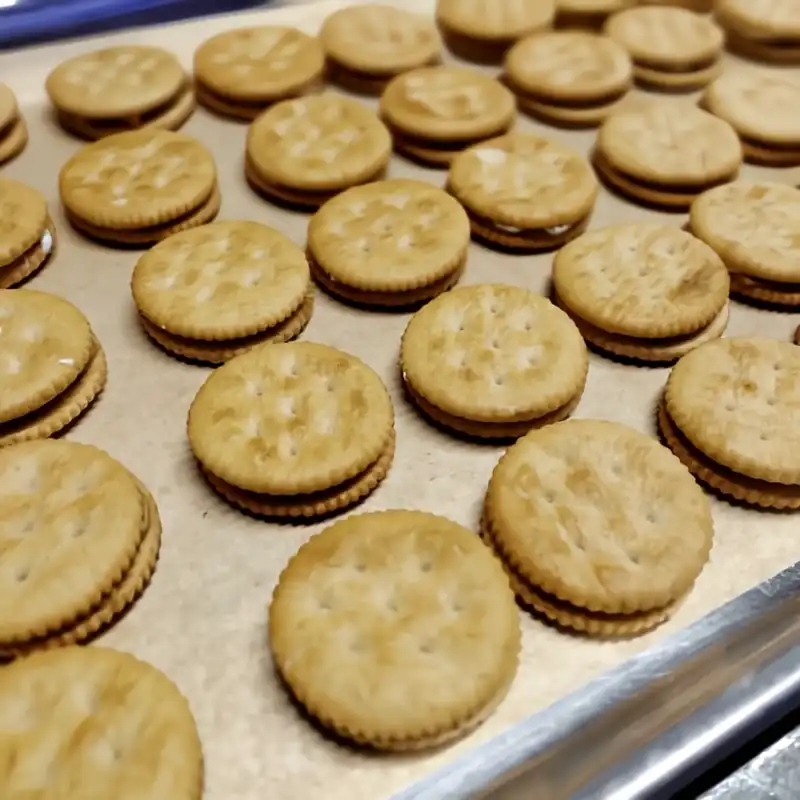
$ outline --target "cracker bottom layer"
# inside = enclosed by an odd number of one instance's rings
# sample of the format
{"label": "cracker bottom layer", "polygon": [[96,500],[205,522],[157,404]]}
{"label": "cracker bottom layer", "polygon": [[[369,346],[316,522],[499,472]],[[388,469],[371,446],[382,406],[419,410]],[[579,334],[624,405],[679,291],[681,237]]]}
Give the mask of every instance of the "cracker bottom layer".
{"label": "cracker bottom layer", "polygon": [[43,406],[19,418],[0,425],[0,447],[11,445],[34,439],[44,439],[60,432],[77,420],[94,402],[105,388],[108,372],[106,356],[96,339],[94,352],[87,365],[74,381],[62,392]]}
{"label": "cracker bottom layer", "polygon": [[11,288],[21,283],[31,276],[46,264],[55,250],[57,245],[56,227],[48,214],[43,232],[39,241],[22,254],[9,263],[0,267],[0,289]]}
{"label": "cracker bottom layer", "polygon": [[559,296],[554,295],[554,302],[567,313],[576,325],[586,341],[597,349],[618,357],[655,365],[673,363],[688,352],[710,341],[720,338],[726,329],[729,317],[729,306],[727,302],[714,318],[707,325],[692,332],[670,337],[646,339],[607,332],[581,318],[565,305]]}
{"label": "cracker bottom layer", "polygon": [[769,281],[737,273],[731,273],[731,293],[738,296],[772,305],[778,305],[788,307],[800,307],[800,283],[794,284]]}
{"label": "cracker bottom layer", "polygon": [[658,409],[657,419],[659,431],[664,442],[699,481],[724,496],[749,505],[778,510],[791,510],[800,509],[800,486],[774,483],[742,475],[716,462],[696,448],[680,430],[667,411],[662,400]]}
{"label": "cracker bottom layer", "polygon": [[59,124],[68,132],[80,138],[92,141],[100,139],[113,134],[147,128],[155,128],[167,130],[176,130],[184,124],[195,110],[196,104],[193,90],[188,80],[171,99],[149,111],[123,118],[90,118],[58,109],[56,113]]}
{"label": "cracker bottom layer", "polygon": [[364,184],[379,180],[385,175],[386,167],[382,165],[378,172],[346,185],[318,191],[301,189],[286,185],[271,182],[260,174],[250,158],[246,156],[245,163],[245,176],[252,189],[257,193],[290,208],[315,209],[320,207],[331,198],[352,186]]}
{"label": "cracker bottom layer", "polygon": [[573,605],[541,590],[530,583],[516,572],[503,556],[495,544],[488,518],[488,512],[485,508],[480,530],[481,539],[496,553],[508,576],[510,584],[521,606],[559,627],[573,632],[597,638],[629,638],[649,632],[668,620],[679,606],[683,598],[676,600],[664,607],[642,612],[619,614],[596,612]]}
{"label": "cracker bottom layer", "polygon": [[66,208],[65,215],[74,228],[89,238],[111,245],[135,247],[145,247],[160,241],[176,233],[205,224],[213,220],[219,212],[221,204],[221,196],[218,185],[215,183],[208,196],[195,208],[162,224],[131,229],[119,230],[97,226],[79,217]]}
{"label": "cracker bottom layer", "polygon": [[62,628],[47,635],[9,644],[0,643],[0,659],[20,657],[36,651],[82,643],[105,630],[139,598],[148,584],[155,570],[160,550],[162,526],[157,506],[153,497],[140,481],[131,475],[132,479],[137,483],[143,501],[142,539],[130,565],[120,581],[87,613],[68,623]]}
{"label": "cracker bottom layer", "polygon": [[299,336],[304,330],[311,318],[314,306],[314,288],[309,288],[301,305],[287,318],[273,326],[253,335],[225,340],[200,340],[179,336],[161,328],[150,321],[145,315],[140,312],[139,321],[144,331],[156,344],[169,353],[188,360],[208,364],[221,364],[261,344],[272,343],[285,343]]}
{"label": "cracker bottom layer", "polygon": [[318,518],[339,512],[361,501],[374,491],[387,475],[394,457],[396,437],[393,427],[386,446],[377,460],[356,476],[338,485],[312,493],[292,495],[268,495],[248,491],[232,485],[222,480],[201,465],[200,469],[207,482],[227,501],[238,508],[256,516],[289,521]]}
{"label": "cracker bottom layer", "polygon": [[484,439],[517,439],[533,429],[566,419],[576,408],[582,396],[585,383],[573,398],[562,406],[545,413],[538,417],[521,420],[507,421],[498,420],[493,422],[472,420],[449,414],[428,401],[410,385],[403,375],[404,387],[408,395],[421,411],[439,425],[468,437]]}
{"label": "cracker bottom layer", "polygon": [[455,285],[462,276],[466,262],[466,253],[452,270],[445,275],[429,283],[408,290],[396,291],[365,290],[350,286],[332,276],[321,267],[318,262],[309,255],[307,256],[312,275],[319,285],[330,294],[349,303],[360,306],[376,306],[403,309],[416,307],[432,299]]}
{"label": "cracker bottom layer", "polygon": [[739,167],[724,177],[693,185],[665,185],[620,171],[596,148],[592,155],[592,162],[599,176],[611,189],[628,198],[652,207],[679,210],[687,210],[697,196],[712,188],[734,181],[738,175]]}
{"label": "cracker bottom layer", "polygon": [[473,237],[485,243],[498,248],[518,252],[537,252],[557,249],[581,235],[587,228],[591,218],[591,212],[581,218],[569,223],[557,224],[547,228],[529,229],[503,224],[475,213],[469,207],[465,206],[469,219]]}

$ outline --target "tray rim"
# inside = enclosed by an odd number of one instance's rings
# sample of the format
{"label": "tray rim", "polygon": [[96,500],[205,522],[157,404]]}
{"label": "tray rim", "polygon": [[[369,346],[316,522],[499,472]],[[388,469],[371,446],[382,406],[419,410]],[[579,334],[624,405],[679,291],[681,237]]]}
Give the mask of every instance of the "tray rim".
{"label": "tray rim", "polygon": [[[392,795],[392,800],[457,800],[484,796],[564,742],[566,738],[606,710],[630,698],[652,682],[656,676],[675,669],[706,648],[724,644],[727,638],[748,624],[753,624],[779,607],[790,597],[800,593],[800,565],[800,560],[639,654],[625,661],[489,740],[467,751],[445,766]],[[315,25],[321,16],[353,4],[350,0],[302,0],[297,3],[227,12],[110,32],[101,32],[76,39],[62,39],[0,52],[0,72],[13,69],[11,59],[23,52],[31,62],[22,76],[15,75],[15,90],[21,107],[41,105],[44,78],[55,63],[90,49],[96,41],[108,47],[120,43],[160,44],[160,40],[168,41],[169,31],[178,28],[187,35],[209,35],[215,25],[230,27],[263,24]],[[434,0],[399,0],[407,10],[431,13]],[[379,5],[381,0],[360,0],[364,3]],[[382,0],[387,3],[397,6],[397,0]]]}

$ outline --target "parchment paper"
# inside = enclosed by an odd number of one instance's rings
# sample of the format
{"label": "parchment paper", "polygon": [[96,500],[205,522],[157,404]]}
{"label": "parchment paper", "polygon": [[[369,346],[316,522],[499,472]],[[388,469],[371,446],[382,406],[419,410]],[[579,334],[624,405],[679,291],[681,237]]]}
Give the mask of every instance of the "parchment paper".
{"label": "parchment paper", "polygon": [[[324,3],[212,19],[0,55],[0,79],[15,90],[30,127],[30,143],[22,156],[1,169],[3,175],[25,181],[45,193],[61,237],[57,256],[28,286],[65,296],[87,314],[109,357],[109,387],[94,408],[70,433],[68,438],[101,446],[136,473],[155,494],[164,522],[163,550],[154,580],[132,612],[101,639],[102,644],[128,650],[162,668],[188,696],[198,723],[206,757],[206,800],[380,800],[491,737],[793,563],[798,558],[800,530],[797,517],[742,510],[712,499],[717,539],[711,560],[685,605],[670,623],[644,638],[620,644],[598,643],[562,635],[523,614],[524,642],[520,672],[507,699],[485,725],[465,741],[434,755],[393,758],[359,755],[325,739],[297,713],[274,678],[267,648],[266,609],[276,577],[290,555],[317,527],[283,527],[251,519],[230,508],[203,483],[190,455],[184,428],[189,403],[210,370],[180,363],[155,348],[139,329],[128,285],[137,252],[106,249],[83,239],[70,229],[58,204],[58,168],[82,145],[59,130],[50,117],[43,86],[46,75],[60,61],[90,49],[124,41],[160,45],[175,51],[189,69],[194,48],[208,36],[235,25],[290,23],[314,33],[326,14],[346,3]],[[314,316],[303,338],[325,342],[356,354],[377,370],[390,388],[396,405],[398,439],[395,463],[385,484],[362,506],[362,511],[402,507],[429,510],[475,528],[487,479],[501,452],[499,447],[468,444],[435,430],[404,401],[397,374],[398,343],[409,315],[349,310],[320,292]],[[287,213],[252,194],[242,175],[246,127],[199,110],[184,129],[202,141],[217,158],[223,202],[220,219],[253,219],[277,227],[300,245],[304,244],[307,216]],[[615,420],[654,433],[653,411],[668,370],[624,366],[592,354],[587,389],[575,416]],[[503,281],[545,291],[552,255],[522,256],[502,255],[473,244],[463,283]],[[760,334],[788,341],[800,317],[756,310],[733,302],[728,335]],[[652,218],[682,226],[686,215],[657,215],[601,191],[591,227]],[[539,130],[587,154],[593,132],[562,132],[520,118],[520,128]],[[390,176],[414,176],[442,185],[444,172],[417,168],[396,156],[390,166]],[[741,177],[800,184],[800,171],[745,168]],[[431,12],[433,2],[403,0],[402,7]]]}

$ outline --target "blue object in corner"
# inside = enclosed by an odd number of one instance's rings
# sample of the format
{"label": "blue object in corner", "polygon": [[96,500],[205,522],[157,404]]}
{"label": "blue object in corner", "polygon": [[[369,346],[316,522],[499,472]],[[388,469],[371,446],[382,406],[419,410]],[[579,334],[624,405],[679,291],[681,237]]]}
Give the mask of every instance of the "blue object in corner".
{"label": "blue object in corner", "polygon": [[132,27],[162,23],[217,13],[231,12],[249,7],[273,5],[262,0],[0,0],[0,49],[6,50],[34,43],[42,43],[63,38],[89,35]]}

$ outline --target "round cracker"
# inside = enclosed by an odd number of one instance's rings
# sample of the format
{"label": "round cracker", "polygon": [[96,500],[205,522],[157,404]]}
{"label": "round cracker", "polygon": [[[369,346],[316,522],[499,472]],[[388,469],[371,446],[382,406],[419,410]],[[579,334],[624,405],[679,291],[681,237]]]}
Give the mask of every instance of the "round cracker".
{"label": "round cracker", "polygon": [[171,800],[199,800],[202,794],[203,766],[201,743],[189,705],[176,686],[156,668],[125,653],[106,648],[72,646],[33,654],[1,669],[0,676],[0,704],[4,712],[0,726],[0,783],[6,796],[22,796],[33,791],[59,797],[111,797],[124,800],[163,796],[166,790]]}
{"label": "round cracker", "polygon": [[598,190],[597,179],[586,159],[560,144],[529,133],[512,133],[474,146],[460,153],[453,159],[448,176],[448,188],[467,210],[494,223],[529,230],[571,225],[588,216],[594,206]]}
{"label": "round cracker", "polygon": [[210,375],[198,392],[189,410],[188,437],[195,456],[208,471],[235,487],[262,494],[285,495],[313,492],[337,485],[365,470],[385,449],[393,427],[393,407],[387,391],[377,374],[358,358],[326,345],[308,342],[263,345],[233,359]]}
{"label": "round cracker", "polygon": [[416,394],[448,415],[477,422],[512,422],[542,417],[566,405],[582,391],[588,368],[587,349],[578,330],[566,314],[541,295],[520,287],[488,284],[456,288],[431,301],[412,317],[402,337],[400,360],[405,379]]}
{"label": "round cracker", "polygon": [[439,743],[459,735],[498,703],[516,673],[520,643],[520,626],[513,595],[501,565],[475,534],[448,519],[423,512],[395,510],[352,516],[329,527],[303,545],[281,574],[269,610],[270,644],[277,668],[298,700],[322,723],[351,740],[380,749],[410,749]]}
{"label": "round cracker", "polygon": [[800,39],[800,7],[795,0],[717,0],[714,8],[715,14],[722,24],[733,29],[736,33],[754,40],[768,42],[772,39]]}
{"label": "round cracker", "polygon": [[593,420],[570,420],[529,432],[503,454],[490,479],[486,505],[493,541],[513,570],[528,583],[559,599],[590,611],[627,614],[663,608],[688,592],[709,557],[713,538],[713,524],[708,499],[679,460],[656,440],[618,423]]}
{"label": "round cracker", "polygon": [[385,168],[390,158],[392,145],[389,131],[372,110],[357,101],[330,93],[324,93],[276,103],[256,119],[248,129],[246,151],[248,163],[264,183],[304,192],[322,192],[346,188],[368,180]]}
{"label": "round cracker", "polygon": [[0,178],[0,267],[7,266],[39,242],[47,226],[48,212],[46,201],[39,191],[23,183],[7,178]]}
{"label": "round cracker", "polygon": [[639,179],[656,183],[665,188],[705,186],[717,180],[729,180],[742,164],[742,148],[737,134],[729,124],[687,102],[674,102],[670,103],[647,101],[638,106],[619,111],[608,117],[598,131],[597,150],[614,170]]}
{"label": "round cracker", "polygon": [[2,289],[0,293],[0,418],[0,424],[13,420],[38,409],[60,394],[78,378],[88,363],[94,351],[94,340],[89,322],[77,308],[61,297],[27,289]]}
{"label": "round cracker", "polygon": [[418,69],[402,74],[390,81],[383,93],[380,102],[381,115],[390,127],[406,135],[432,141],[472,141],[496,135],[508,129],[514,119],[516,108],[513,94],[497,80],[473,70],[450,66],[433,66]]}
{"label": "round cracker", "polygon": [[251,103],[268,103],[301,93],[309,86],[319,80],[324,70],[324,53],[318,40],[295,28],[276,26],[259,26],[228,30],[214,36],[201,44],[194,55],[194,74],[198,82],[223,99]]}
{"label": "round cracker", "polygon": [[320,40],[326,55],[335,62],[350,71],[376,76],[392,75],[419,67],[438,60],[441,48],[441,40],[435,26],[428,15],[414,13],[384,3],[352,4],[327,16],[320,31]]}
{"label": "round cracker", "polygon": [[546,29],[552,25],[556,11],[556,0],[436,0],[436,20],[440,26],[449,32],[475,40],[491,42],[511,42],[540,30]]}
{"label": "round cracker", "polygon": [[0,448],[0,642],[9,643],[46,635],[89,611],[125,574],[141,542],[142,498],[131,474],[106,453],[94,447],[65,441],[41,440]]}
{"label": "round cracker", "polygon": [[325,203],[312,217],[308,227],[308,253],[329,279],[359,290],[374,292],[410,292],[437,282],[449,275],[464,261],[470,239],[469,220],[461,205],[443,190],[422,181],[396,179],[380,181],[349,189]]}
{"label": "round cracker", "polygon": [[121,45],[82,54],[60,64],[48,76],[45,87],[52,102],[59,110],[88,119],[120,118],[145,113],[166,104],[179,93],[186,79],[185,73],[176,57],[161,48],[143,45]]}
{"label": "round cracker", "polygon": [[651,223],[634,223],[586,232],[556,253],[553,265],[553,281],[555,291],[568,310],[587,322],[609,333],[646,339],[658,339],[695,333],[710,323],[727,302],[730,285],[729,275],[723,260],[707,245],[678,228]]}
{"label": "round cracker", "polygon": [[608,37],[586,31],[569,30],[537,34],[517,42],[508,53],[505,62],[505,74],[514,88],[538,101],[551,102],[557,106],[560,101],[605,103],[608,98],[615,97],[630,88],[632,81],[632,66],[630,57],[624,48]]}
{"label": "round cracker", "polygon": [[724,33],[711,18],[681,7],[671,6],[638,6],[621,11],[610,18],[604,26],[604,32],[628,51],[634,62],[646,67],[688,70],[716,58],[721,54],[724,43]]}
{"label": "round cracker", "polygon": [[702,194],[693,202],[690,212],[690,222],[692,233],[719,253],[731,272],[775,282],[800,283],[800,190],[783,184],[765,182],[759,183],[739,181],[714,188]]}
{"label": "round cracker", "polygon": [[666,411],[680,431],[694,447],[721,465],[747,477],[783,484],[800,484],[800,350],[791,343],[757,338],[727,338],[706,344],[683,357],[673,368],[668,379],[665,396]]}
{"label": "round cracker", "polygon": [[159,243],[140,258],[134,269],[131,286],[134,301],[141,314],[155,326],[176,336],[207,341],[227,340],[253,335],[279,324],[293,314],[302,303],[310,282],[308,263],[302,250],[275,229],[250,221],[221,221],[178,233]]}
{"label": "round cracker", "polygon": [[740,136],[750,139],[768,150],[769,144],[800,149],[800,114],[796,113],[800,105],[800,79],[788,73],[740,66],[728,70],[707,89],[703,97],[703,103],[710,112],[730,123]]}
{"label": "round cracker", "polygon": [[161,225],[197,209],[211,196],[216,184],[216,169],[213,158],[206,148],[195,139],[185,134],[152,129],[110,135],[79,150],[62,168],[59,175],[59,190],[62,201],[69,214],[94,226],[122,232]]}

